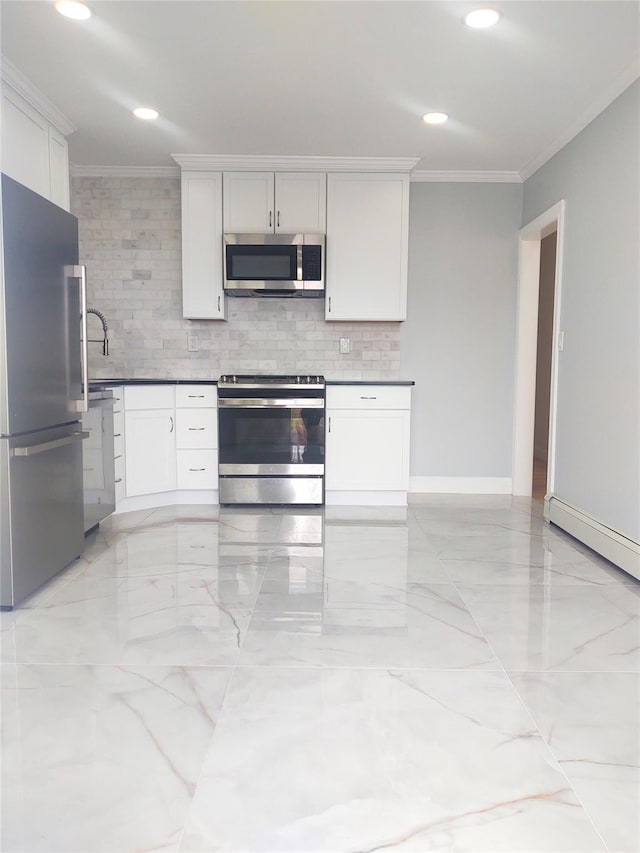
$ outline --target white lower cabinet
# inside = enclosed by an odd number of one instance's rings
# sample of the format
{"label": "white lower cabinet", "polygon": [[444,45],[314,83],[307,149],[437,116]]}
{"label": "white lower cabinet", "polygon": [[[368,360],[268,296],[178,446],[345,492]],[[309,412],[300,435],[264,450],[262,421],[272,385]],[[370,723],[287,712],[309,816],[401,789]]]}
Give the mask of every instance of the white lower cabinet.
{"label": "white lower cabinet", "polygon": [[[218,456],[217,447],[217,391],[215,386],[189,385],[140,385],[124,387],[124,409],[121,413],[123,435],[119,435],[117,407],[114,422],[114,450],[116,458],[116,492],[118,509],[126,510],[168,503],[193,502],[216,502]],[[122,463],[118,464],[119,448],[122,452]],[[146,496],[156,496],[145,501]]]}
{"label": "white lower cabinet", "polygon": [[126,495],[126,484],[124,446],[124,389],[121,386],[112,388],[114,399],[114,463],[115,485],[115,500],[116,508]]}
{"label": "white lower cabinet", "polygon": [[126,453],[126,491],[127,497],[170,491],[176,489],[175,411],[171,409],[161,409],[125,411]]}
{"label": "white lower cabinet", "polygon": [[327,387],[325,496],[327,504],[376,504],[406,505],[409,477],[409,451],[411,386],[353,386]]}
{"label": "white lower cabinet", "polygon": [[176,387],[177,489],[182,490],[218,490],[218,464],[217,393],[215,387],[186,385]]}

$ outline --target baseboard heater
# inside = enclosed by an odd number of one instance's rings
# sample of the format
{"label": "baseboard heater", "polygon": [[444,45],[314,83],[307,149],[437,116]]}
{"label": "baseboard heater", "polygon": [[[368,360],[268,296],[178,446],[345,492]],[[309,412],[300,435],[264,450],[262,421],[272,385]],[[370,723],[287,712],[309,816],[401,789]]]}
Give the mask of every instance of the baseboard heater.
{"label": "baseboard heater", "polygon": [[626,537],[593,518],[586,513],[551,495],[545,499],[544,516],[546,520],[556,525],[635,578],[640,579],[640,544]]}

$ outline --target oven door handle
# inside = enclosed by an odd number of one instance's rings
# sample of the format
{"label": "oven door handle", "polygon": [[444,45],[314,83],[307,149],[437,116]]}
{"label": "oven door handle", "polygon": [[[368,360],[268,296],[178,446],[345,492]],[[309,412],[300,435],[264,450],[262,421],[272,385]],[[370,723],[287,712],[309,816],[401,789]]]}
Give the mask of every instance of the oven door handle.
{"label": "oven door handle", "polygon": [[222,408],[228,407],[239,408],[324,408],[324,398],[287,398],[285,399],[273,398],[266,399],[262,398],[219,398],[218,402],[218,406]]}

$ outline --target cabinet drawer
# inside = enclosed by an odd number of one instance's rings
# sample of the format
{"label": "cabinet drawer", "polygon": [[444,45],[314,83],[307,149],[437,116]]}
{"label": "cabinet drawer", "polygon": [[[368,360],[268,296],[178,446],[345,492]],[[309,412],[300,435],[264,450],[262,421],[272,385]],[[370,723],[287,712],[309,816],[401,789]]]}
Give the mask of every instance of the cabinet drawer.
{"label": "cabinet drawer", "polygon": [[218,488],[218,455],[216,450],[177,450],[177,489],[210,490]]}
{"label": "cabinet drawer", "polygon": [[122,433],[118,434],[114,434],[114,457],[123,457],[124,453],[124,437]]}
{"label": "cabinet drawer", "polygon": [[124,389],[125,410],[148,409],[165,409],[174,408],[175,402],[175,388],[172,384],[168,386],[131,386]]}
{"label": "cabinet drawer", "polygon": [[393,386],[359,385],[357,386],[329,386],[326,390],[326,401],[327,409],[394,409],[399,410],[410,409],[411,399],[411,386]]}
{"label": "cabinet drawer", "polygon": [[119,412],[114,412],[114,422],[113,420],[114,436],[117,435],[123,436],[124,432],[124,410],[117,411]]}
{"label": "cabinet drawer", "polygon": [[116,475],[115,490],[115,495],[116,505],[122,501],[126,496],[126,492],[124,478],[120,479]]}
{"label": "cabinet drawer", "polygon": [[113,393],[114,403],[114,415],[123,411],[124,405],[124,390],[122,386],[120,386],[111,388]]}
{"label": "cabinet drawer", "polygon": [[181,408],[197,408],[202,407],[209,408],[217,406],[217,390],[216,386],[195,385],[186,385],[182,386],[176,386],[175,393],[176,407]]}
{"label": "cabinet drawer", "polygon": [[124,456],[123,455],[115,457],[114,462],[114,472],[116,481],[120,479],[124,482],[125,472],[125,463]]}
{"label": "cabinet drawer", "polygon": [[204,448],[217,448],[217,409],[178,409],[176,413],[176,447],[189,449]]}

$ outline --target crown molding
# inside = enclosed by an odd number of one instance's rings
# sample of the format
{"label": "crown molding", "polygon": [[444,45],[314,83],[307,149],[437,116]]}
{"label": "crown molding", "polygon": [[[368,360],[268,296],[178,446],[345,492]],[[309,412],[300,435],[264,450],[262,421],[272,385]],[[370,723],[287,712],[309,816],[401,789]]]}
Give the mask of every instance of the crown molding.
{"label": "crown molding", "polygon": [[72,177],[123,177],[127,178],[142,177],[180,177],[180,169],[176,166],[110,166],[84,165],[70,164],[70,173]]}
{"label": "crown molding", "polygon": [[425,182],[451,182],[474,183],[478,182],[485,183],[521,183],[522,179],[519,173],[514,171],[442,171],[416,170],[411,173],[410,179],[412,183]]}
{"label": "crown molding", "polygon": [[306,171],[335,172],[388,172],[409,173],[418,162],[418,158],[352,157],[296,156],[245,155],[195,155],[178,153],[171,155],[182,169],[192,171],[277,171],[302,172]]}
{"label": "crown molding", "polygon": [[583,130],[592,121],[599,115],[640,76],[640,60],[636,59],[630,66],[615,79],[611,85],[607,87],[583,114],[560,136],[548,147],[535,157],[528,161],[520,171],[521,178],[524,182],[529,178]]}
{"label": "crown molding", "polygon": [[9,86],[32,107],[38,111],[53,126],[66,137],[78,130],[71,121],[60,111],[58,107],[45,96],[16,66],[3,56],[0,60],[0,74],[3,86]]}

